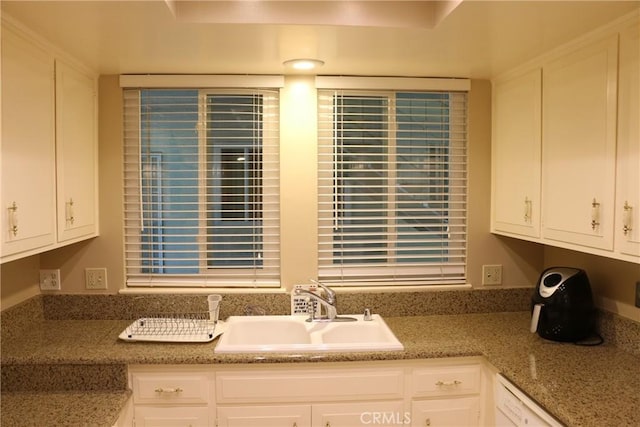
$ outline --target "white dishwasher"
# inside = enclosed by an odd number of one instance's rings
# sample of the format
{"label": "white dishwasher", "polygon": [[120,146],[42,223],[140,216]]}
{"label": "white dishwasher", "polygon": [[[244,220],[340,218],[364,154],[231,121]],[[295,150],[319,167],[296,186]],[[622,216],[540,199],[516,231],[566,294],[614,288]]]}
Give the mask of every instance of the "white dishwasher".
{"label": "white dishwasher", "polygon": [[560,427],[564,425],[558,421],[535,402],[521,391],[513,384],[500,374],[496,374],[495,389],[495,402],[496,406],[495,415],[495,423],[496,427]]}

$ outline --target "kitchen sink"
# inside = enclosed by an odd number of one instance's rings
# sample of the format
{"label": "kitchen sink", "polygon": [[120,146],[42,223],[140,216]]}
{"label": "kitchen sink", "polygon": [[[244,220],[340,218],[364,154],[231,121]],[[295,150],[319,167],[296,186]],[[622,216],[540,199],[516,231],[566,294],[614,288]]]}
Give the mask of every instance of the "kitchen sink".
{"label": "kitchen sink", "polygon": [[230,316],[224,324],[225,330],[215,348],[215,353],[286,352],[322,352],[385,351],[404,350],[403,346],[386,324],[381,316],[375,314],[365,321],[363,315],[346,315],[340,317],[353,317],[356,321],[346,322],[306,322],[307,316]]}

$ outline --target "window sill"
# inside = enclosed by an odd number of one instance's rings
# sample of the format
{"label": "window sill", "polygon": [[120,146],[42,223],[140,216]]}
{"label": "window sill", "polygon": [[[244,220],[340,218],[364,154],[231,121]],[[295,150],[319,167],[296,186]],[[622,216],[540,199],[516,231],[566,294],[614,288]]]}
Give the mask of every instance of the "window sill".
{"label": "window sill", "polygon": [[119,290],[118,293],[125,295],[173,295],[177,294],[200,295],[206,295],[219,293],[224,294],[285,294],[289,292],[283,287],[272,288],[249,288],[245,287],[239,288],[216,287],[198,288],[176,287],[144,287],[129,287]]}

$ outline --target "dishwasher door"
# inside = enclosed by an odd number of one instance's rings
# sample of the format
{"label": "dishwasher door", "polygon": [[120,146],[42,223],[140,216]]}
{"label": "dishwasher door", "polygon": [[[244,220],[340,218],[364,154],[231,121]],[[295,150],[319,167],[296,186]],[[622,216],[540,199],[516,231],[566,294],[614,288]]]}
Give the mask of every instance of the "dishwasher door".
{"label": "dishwasher door", "polygon": [[495,419],[496,427],[510,427],[514,426],[529,427],[562,427],[563,425],[536,403],[503,376],[497,373],[495,380],[495,402],[496,406],[495,415]]}

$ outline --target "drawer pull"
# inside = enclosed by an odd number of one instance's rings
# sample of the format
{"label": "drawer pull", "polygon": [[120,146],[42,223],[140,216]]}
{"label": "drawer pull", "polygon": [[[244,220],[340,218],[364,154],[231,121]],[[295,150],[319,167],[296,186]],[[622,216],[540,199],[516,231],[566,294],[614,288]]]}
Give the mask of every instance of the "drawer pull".
{"label": "drawer pull", "polygon": [[462,382],[458,380],[453,380],[455,381],[442,382],[444,381],[437,381],[435,384],[436,386],[441,387],[454,387],[459,385],[463,383]]}
{"label": "drawer pull", "polygon": [[172,393],[176,394],[181,392],[184,390],[183,389],[179,387],[175,388],[164,388],[160,387],[154,390],[157,393]]}
{"label": "drawer pull", "polygon": [[68,202],[65,205],[65,214],[68,225],[73,225],[74,223],[74,203],[72,198],[70,198]]}
{"label": "drawer pull", "polygon": [[18,207],[15,201],[14,201],[10,207],[9,205],[8,212],[8,216],[9,230],[15,238],[17,236],[18,232],[18,212],[17,214]]}
{"label": "drawer pull", "polygon": [[594,198],[591,204],[592,207],[591,212],[591,219],[592,217],[591,224],[592,230],[596,230],[600,224],[600,212],[601,204]]}
{"label": "drawer pull", "polygon": [[623,209],[623,230],[624,236],[627,236],[632,230],[632,206],[628,204],[628,200],[627,202],[626,200]]}

